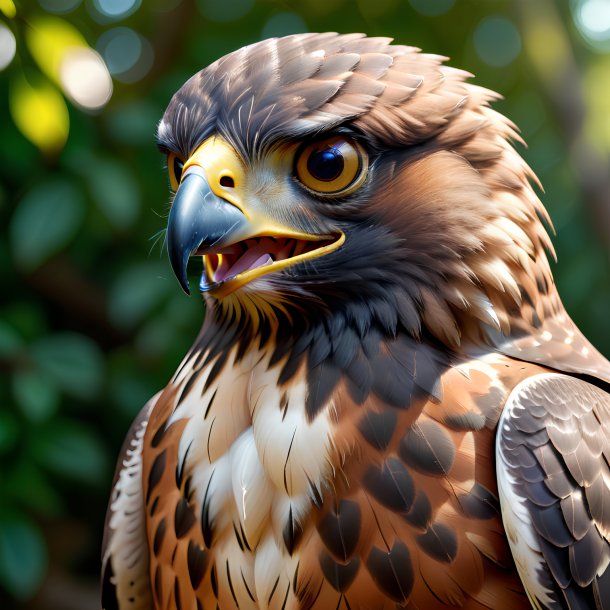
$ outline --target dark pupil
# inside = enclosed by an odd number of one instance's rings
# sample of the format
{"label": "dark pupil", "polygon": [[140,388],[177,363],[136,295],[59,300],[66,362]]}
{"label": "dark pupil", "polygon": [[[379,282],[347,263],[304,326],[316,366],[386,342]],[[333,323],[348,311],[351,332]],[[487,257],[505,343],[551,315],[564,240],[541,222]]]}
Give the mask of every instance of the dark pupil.
{"label": "dark pupil", "polygon": [[180,182],[181,177],[184,165],[184,164],[181,160],[176,157],[173,162],[173,169],[175,177],[177,182]]}
{"label": "dark pupil", "polygon": [[312,152],[307,161],[307,168],[310,174],[315,178],[321,181],[331,181],[335,179],[342,173],[344,166],[344,159],[339,150],[335,148],[329,148]]}

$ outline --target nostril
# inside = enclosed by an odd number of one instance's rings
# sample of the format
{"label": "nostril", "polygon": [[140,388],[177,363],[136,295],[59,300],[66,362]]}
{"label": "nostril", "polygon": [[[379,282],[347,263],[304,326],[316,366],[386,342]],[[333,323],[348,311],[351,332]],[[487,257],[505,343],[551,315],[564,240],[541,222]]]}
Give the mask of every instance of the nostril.
{"label": "nostril", "polygon": [[220,179],[220,185],[224,187],[232,188],[235,186],[233,178],[227,175],[223,175]]}

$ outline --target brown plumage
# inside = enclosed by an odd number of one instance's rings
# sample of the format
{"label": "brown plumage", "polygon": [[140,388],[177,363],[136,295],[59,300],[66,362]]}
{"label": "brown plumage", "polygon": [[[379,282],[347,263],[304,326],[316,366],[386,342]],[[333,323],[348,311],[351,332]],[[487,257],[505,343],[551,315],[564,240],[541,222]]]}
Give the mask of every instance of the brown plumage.
{"label": "brown plumage", "polygon": [[168,248],[173,267],[185,289],[188,256],[204,256],[203,292],[208,312],[201,333],[168,386],[147,405],[132,428],[121,457],[109,510],[103,556],[103,602],[105,609],[298,608],[463,608],[467,609],[610,608],[610,364],[586,340],[567,315],[557,293],[546,256],[553,249],[543,223],[550,221],[529,182],[536,179],[509,142],[519,137],[510,122],[487,105],[498,96],[467,81],[469,74],[443,65],[443,58],[362,35],[308,34],[264,41],[227,55],[194,76],[175,94],[158,128],[159,147],[166,154],[175,197],[168,225]]}

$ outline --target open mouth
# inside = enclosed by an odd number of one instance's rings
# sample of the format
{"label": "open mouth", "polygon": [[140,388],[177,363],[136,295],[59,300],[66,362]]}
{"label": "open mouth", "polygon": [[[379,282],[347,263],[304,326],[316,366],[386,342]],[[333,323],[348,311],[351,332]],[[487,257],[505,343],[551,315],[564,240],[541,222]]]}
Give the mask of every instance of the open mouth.
{"label": "open mouth", "polygon": [[297,263],[322,256],[338,248],[344,242],[344,235],[342,233],[329,236],[312,236],[312,240],[278,236],[274,237],[268,236],[253,237],[218,249],[203,248],[196,251],[194,255],[203,255],[204,269],[200,286],[201,291],[215,291],[222,286],[228,288],[222,292],[227,294],[242,285],[256,278],[271,272],[276,271]]}

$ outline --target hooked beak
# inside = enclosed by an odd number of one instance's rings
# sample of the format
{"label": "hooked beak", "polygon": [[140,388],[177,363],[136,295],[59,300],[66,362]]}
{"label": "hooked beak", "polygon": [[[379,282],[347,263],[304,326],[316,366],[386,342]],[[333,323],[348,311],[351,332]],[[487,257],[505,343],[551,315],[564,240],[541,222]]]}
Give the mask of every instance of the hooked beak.
{"label": "hooked beak", "polygon": [[235,240],[237,233],[247,225],[248,221],[243,212],[234,205],[215,194],[211,189],[203,169],[196,165],[192,165],[185,172],[174,199],[169,216],[167,234],[167,249],[172,268],[186,294],[190,294],[187,277],[187,268],[189,257],[198,250],[215,247],[220,247]]}

